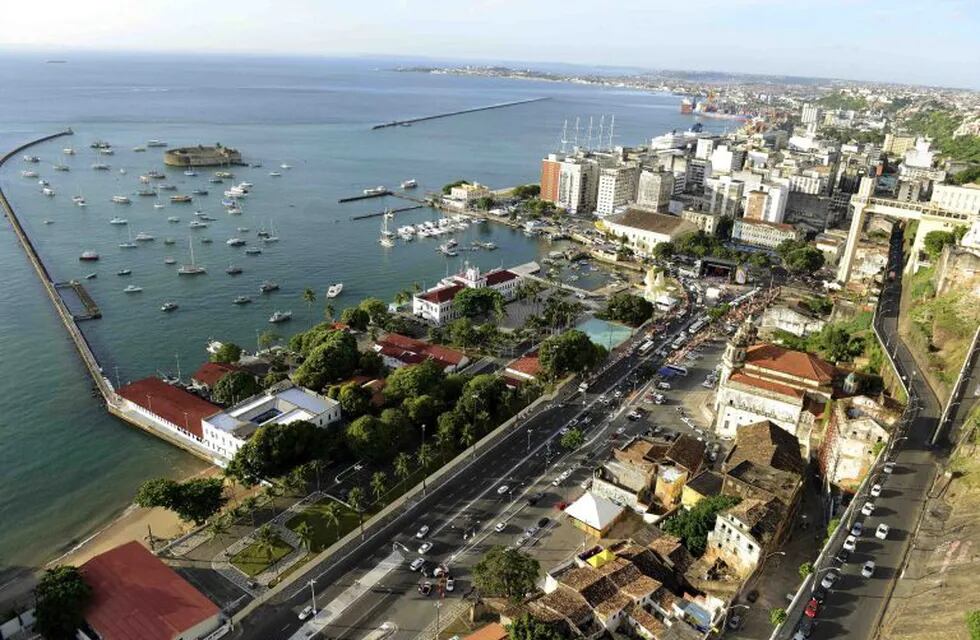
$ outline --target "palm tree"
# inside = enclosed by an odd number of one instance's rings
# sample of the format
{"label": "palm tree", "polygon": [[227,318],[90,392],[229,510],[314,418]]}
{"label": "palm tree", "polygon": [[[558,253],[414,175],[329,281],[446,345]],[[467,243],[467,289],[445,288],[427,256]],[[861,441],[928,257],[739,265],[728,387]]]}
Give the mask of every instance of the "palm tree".
{"label": "palm tree", "polygon": [[408,454],[404,452],[400,452],[396,456],[393,463],[395,476],[396,475],[399,479],[402,484],[411,473],[410,464],[410,458]]}
{"label": "palm tree", "polygon": [[472,446],[473,448],[472,454],[475,455],[475,444],[477,440],[475,426],[471,423],[468,422],[463,425],[460,436],[460,441],[464,448]]}
{"label": "palm tree", "polygon": [[304,520],[297,525],[294,531],[297,536],[300,540],[302,544],[308,551],[312,552],[313,534],[313,530],[310,524]]}
{"label": "palm tree", "polygon": [[305,494],[307,483],[303,468],[297,468],[293,470],[286,476],[284,485],[288,489],[290,494],[295,495]]}
{"label": "palm tree", "polygon": [[208,529],[212,539],[218,541],[219,543],[222,536],[229,531],[230,526],[226,518],[222,517],[216,517],[209,522]]}
{"label": "palm tree", "polygon": [[383,497],[387,489],[387,477],[385,473],[381,471],[378,471],[373,474],[370,481],[372,492],[377,502],[380,506]]}
{"label": "palm tree", "polygon": [[423,442],[418,449],[416,456],[416,460],[423,474],[423,492],[425,495],[426,489],[426,485],[427,467],[432,463],[433,455],[430,446]]}
{"label": "palm tree", "polygon": [[320,474],[326,466],[325,462],[321,459],[316,459],[307,464],[306,467],[314,474],[316,485],[316,491],[320,492]]}
{"label": "palm tree", "polygon": [[252,526],[254,529],[255,525],[254,512],[257,506],[258,502],[257,498],[254,496],[249,496],[242,500],[241,506],[244,510],[248,512]]}
{"label": "palm tree", "polygon": [[257,548],[260,552],[264,552],[268,560],[269,565],[272,566],[273,558],[278,542],[278,537],[269,524],[264,524],[258,531],[256,539],[256,544]]}
{"label": "palm tree", "polygon": [[332,501],[325,504],[322,508],[321,513],[325,521],[329,524],[334,524],[336,531],[335,541],[339,539],[340,535],[340,504]]}
{"label": "palm tree", "polygon": [[333,322],[335,317],[335,307],[329,303],[325,305],[324,312],[325,319],[329,322]]}
{"label": "palm tree", "polygon": [[358,516],[362,540],[364,538],[363,515],[363,502],[364,498],[363,491],[360,486],[355,486],[348,492],[348,501],[350,508],[356,512]]}
{"label": "palm tree", "polygon": [[[311,288],[305,288],[302,294],[303,301],[307,303],[309,313],[312,316],[312,306],[316,301],[317,297],[315,291]],[[311,327],[312,325],[312,317],[311,318]]]}
{"label": "palm tree", "polygon": [[422,287],[420,283],[416,281],[412,283],[412,290],[414,293],[418,293],[422,291]]}

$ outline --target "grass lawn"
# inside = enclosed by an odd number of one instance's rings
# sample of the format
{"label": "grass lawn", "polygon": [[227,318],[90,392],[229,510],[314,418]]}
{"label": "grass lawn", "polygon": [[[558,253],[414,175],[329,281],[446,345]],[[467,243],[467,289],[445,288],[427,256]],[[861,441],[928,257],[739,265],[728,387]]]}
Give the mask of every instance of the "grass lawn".
{"label": "grass lawn", "polygon": [[229,560],[232,564],[250,577],[260,574],[272,564],[290,553],[293,549],[277,535],[275,539],[270,562],[270,558],[265,549],[260,548],[259,543],[255,542],[241,550]]}
{"label": "grass lawn", "polygon": [[[324,516],[324,508],[327,503],[335,501],[329,498],[324,499],[310,506],[303,512],[295,516],[286,522],[286,527],[295,531],[302,521],[309,523],[313,533],[311,551],[317,553],[327,548],[352,530],[360,526],[357,514],[342,505],[338,513],[339,527]],[[372,515],[373,511],[364,512],[364,520],[367,521]]]}

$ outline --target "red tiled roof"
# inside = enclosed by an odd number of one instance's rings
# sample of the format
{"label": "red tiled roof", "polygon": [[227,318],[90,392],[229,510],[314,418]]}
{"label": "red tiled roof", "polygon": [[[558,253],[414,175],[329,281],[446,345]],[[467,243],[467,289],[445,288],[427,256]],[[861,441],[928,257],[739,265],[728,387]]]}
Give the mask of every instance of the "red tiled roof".
{"label": "red tiled roof", "polygon": [[465,357],[463,353],[446,347],[415,339],[399,334],[391,333],[376,342],[385,354],[398,359],[404,359],[394,354],[399,351],[407,355],[411,354],[422,357],[419,362],[427,358],[431,358],[446,366],[458,366]]}
{"label": "red tiled roof", "polygon": [[85,618],[104,640],[171,640],[219,613],[219,608],[179,575],[135,540],[94,557],[80,567],[85,580],[92,590],[92,598],[85,612]]}
{"label": "red tiled roof", "polygon": [[754,387],[759,389],[776,393],[781,395],[793,397],[799,399],[804,396],[804,392],[793,387],[783,384],[748,375],[737,371],[730,376],[730,381],[732,382]]}
{"label": "red tiled roof", "polygon": [[443,287],[422,293],[418,297],[432,303],[439,304],[452,300],[458,292],[465,288],[464,285],[454,284]]}
{"label": "red tiled roof", "polygon": [[466,636],[464,640],[506,640],[508,637],[508,633],[504,626],[498,623],[492,623],[483,627],[470,635]]}
{"label": "red tiled roof", "polygon": [[773,344],[760,344],[748,348],[746,355],[746,364],[751,364],[757,367],[774,371],[797,377],[815,381],[823,385],[832,383],[837,369],[832,365],[811,354],[790,350]]}
{"label": "red tiled roof", "polygon": [[486,282],[487,286],[494,286],[518,278],[518,275],[508,270],[497,270],[486,274]]}
{"label": "red tiled roof", "polygon": [[237,366],[225,363],[205,362],[199,368],[192,376],[192,379],[200,384],[210,387],[212,387],[226,374],[240,369]]}
{"label": "red tiled roof", "polygon": [[125,385],[116,391],[120,396],[201,438],[203,434],[201,419],[219,412],[220,408],[178,387],[169,384],[155,377],[150,377]]}
{"label": "red tiled roof", "polygon": [[533,354],[516,359],[506,366],[507,370],[520,373],[530,377],[535,378],[540,374],[542,369],[539,358],[537,354]]}

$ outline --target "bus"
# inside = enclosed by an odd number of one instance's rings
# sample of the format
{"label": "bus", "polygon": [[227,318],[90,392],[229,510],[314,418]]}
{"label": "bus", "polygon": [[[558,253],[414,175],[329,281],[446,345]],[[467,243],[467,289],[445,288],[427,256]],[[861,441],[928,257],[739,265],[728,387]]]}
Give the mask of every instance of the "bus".
{"label": "bus", "polygon": [[654,348],[655,344],[652,340],[647,340],[641,344],[638,350],[639,355],[643,356],[650,352]]}
{"label": "bus", "polygon": [[684,376],[688,376],[688,370],[686,367],[678,365],[668,364],[664,368],[668,369],[674,372],[679,375]]}
{"label": "bus", "polygon": [[691,336],[695,335],[700,331],[707,325],[709,321],[707,317],[702,317],[696,321],[689,327],[688,332]]}
{"label": "bus", "polygon": [[675,351],[683,347],[687,340],[682,336],[674,341],[671,345],[671,348]]}

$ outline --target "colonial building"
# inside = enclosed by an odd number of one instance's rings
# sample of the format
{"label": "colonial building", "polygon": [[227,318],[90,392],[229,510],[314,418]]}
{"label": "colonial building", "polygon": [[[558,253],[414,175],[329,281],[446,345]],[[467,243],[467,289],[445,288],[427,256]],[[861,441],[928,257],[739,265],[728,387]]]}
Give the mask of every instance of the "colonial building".
{"label": "colonial building", "polygon": [[600,224],[600,228],[618,238],[625,238],[628,245],[641,255],[650,255],[656,245],[665,242],[670,242],[685,234],[697,231],[697,226],[679,217],[640,209],[629,209],[624,213],[611,216],[603,220]]}
{"label": "colonial building", "polygon": [[754,498],[748,498],[718,513],[714,529],[708,534],[706,555],[722,560],[744,578],[752,574],[763,556],[770,549],[784,515],[783,507],[777,499],[762,500]]}
{"label": "colonial building", "polygon": [[515,272],[504,269],[497,269],[484,273],[478,267],[465,263],[461,272],[443,279],[439,284],[423,292],[415,294],[413,298],[413,314],[419,318],[438,325],[445,324],[461,316],[453,307],[453,301],[456,295],[465,288],[490,288],[499,292],[507,302],[515,298],[521,279]]}
{"label": "colonial building", "polygon": [[772,305],[765,310],[761,318],[761,329],[765,332],[774,332],[778,330],[787,332],[797,336],[804,337],[822,330],[826,323],[824,319],[817,316],[799,303],[781,303]]}
{"label": "colonial building", "polygon": [[734,221],[732,232],[732,240],[738,243],[769,249],[775,249],[783,242],[787,240],[798,240],[800,236],[799,232],[791,225],[787,224],[740,218]]}
{"label": "colonial building", "polygon": [[466,366],[469,361],[466,355],[459,351],[406,336],[394,333],[389,333],[375,342],[374,351],[380,355],[385,365],[395,369],[420,363],[431,359],[449,374]]}
{"label": "colonial building", "polygon": [[873,463],[879,447],[887,446],[891,430],[898,418],[897,412],[889,411],[872,399],[865,396],[858,396],[836,401],[818,455],[818,460],[822,475],[827,483],[849,490],[856,490]]}

